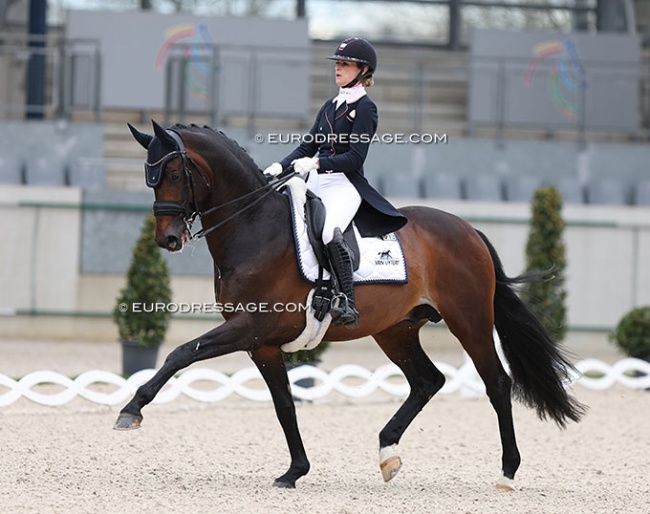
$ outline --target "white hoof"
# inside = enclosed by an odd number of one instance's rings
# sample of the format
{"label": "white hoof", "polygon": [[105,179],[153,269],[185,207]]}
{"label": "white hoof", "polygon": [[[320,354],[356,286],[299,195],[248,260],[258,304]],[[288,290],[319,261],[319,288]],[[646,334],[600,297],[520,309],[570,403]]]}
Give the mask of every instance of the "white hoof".
{"label": "white hoof", "polygon": [[401,458],[397,455],[396,448],[397,444],[392,446],[381,448],[379,454],[380,467],[384,481],[387,482],[394,478],[401,469]]}
{"label": "white hoof", "polygon": [[500,476],[496,483],[496,488],[503,491],[510,492],[515,490],[514,480],[508,478],[504,476]]}

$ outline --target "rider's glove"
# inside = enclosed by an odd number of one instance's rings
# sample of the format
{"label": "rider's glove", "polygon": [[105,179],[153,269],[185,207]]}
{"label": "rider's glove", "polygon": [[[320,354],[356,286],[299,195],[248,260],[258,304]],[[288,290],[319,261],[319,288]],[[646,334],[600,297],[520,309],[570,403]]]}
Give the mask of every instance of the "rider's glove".
{"label": "rider's glove", "polygon": [[265,175],[269,175],[271,177],[275,177],[282,173],[283,169],[281,164],[278,162],[274,162],[274,163],[267,167],[263,172]]}
{"label": "rider's glove", "polygon": [[295,160],[292,162],[294,169],[299,175],[303,176],[307,174],[312,170],[318,167],[318,157],[304,157]]}

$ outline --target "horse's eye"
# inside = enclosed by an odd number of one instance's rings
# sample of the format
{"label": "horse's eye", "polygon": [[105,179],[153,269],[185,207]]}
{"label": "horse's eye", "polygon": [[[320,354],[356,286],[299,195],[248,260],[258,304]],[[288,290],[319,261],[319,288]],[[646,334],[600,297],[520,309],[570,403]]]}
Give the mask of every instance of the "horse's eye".
{"label": "horse's eye", "polygon": [[180,178],[180,173],[176,171],[171,171],[169,174],[169,178],[171,182],[178,182]]}

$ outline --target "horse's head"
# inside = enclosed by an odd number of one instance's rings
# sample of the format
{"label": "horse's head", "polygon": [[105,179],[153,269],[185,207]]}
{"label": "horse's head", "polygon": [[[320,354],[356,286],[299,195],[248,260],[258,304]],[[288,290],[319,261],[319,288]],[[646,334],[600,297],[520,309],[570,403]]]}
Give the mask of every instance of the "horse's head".
{"label": "horse's head", "polygon": [[188,158],[183,141],[177,132],[165,129],[153,120],[154,136],[140,132],[128,123],[129,128],[135,138],[147,151],[147,159],[145,163],[146,185],[154,189],[155,197],[153,208],[156,219],[155,241],[161,247],[173,252],[180,251],[185,243],[189,240],[191,224],[197,212],[197,200],[192,173],[188,166]]}
{"label": "horse's head", "polygon": [[[156,217],[156,228],[155,239],[158,245],[170,251],[179,251],[190,238],[201,238],[227,224],[245,212],[252,213],[251,208],[275,191],[256,164],[241,146],[222,132],[206,127],[176,125],[166,130],[153,120],[154,135],[145,134],[128,125],[134,137],[147,151],[147,159],[145,163],[146,184],[154,190],[155,196],[153,211]],[[202,217],[203,229],[192,236],[190,229],[195,216]]]}

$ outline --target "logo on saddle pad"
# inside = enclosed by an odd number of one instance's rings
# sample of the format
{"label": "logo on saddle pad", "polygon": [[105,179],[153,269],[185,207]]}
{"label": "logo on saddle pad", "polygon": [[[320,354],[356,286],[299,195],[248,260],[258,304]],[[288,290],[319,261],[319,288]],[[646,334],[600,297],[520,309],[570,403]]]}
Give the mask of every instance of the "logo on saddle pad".
{"label": "logo on saddle pad", "polygon": [[374,261],[374,264],[378,266],[397,266],[401,264],[401,260],[394,258],[391,254],[391,249],[385,249],[377,253],[377,257]]}

